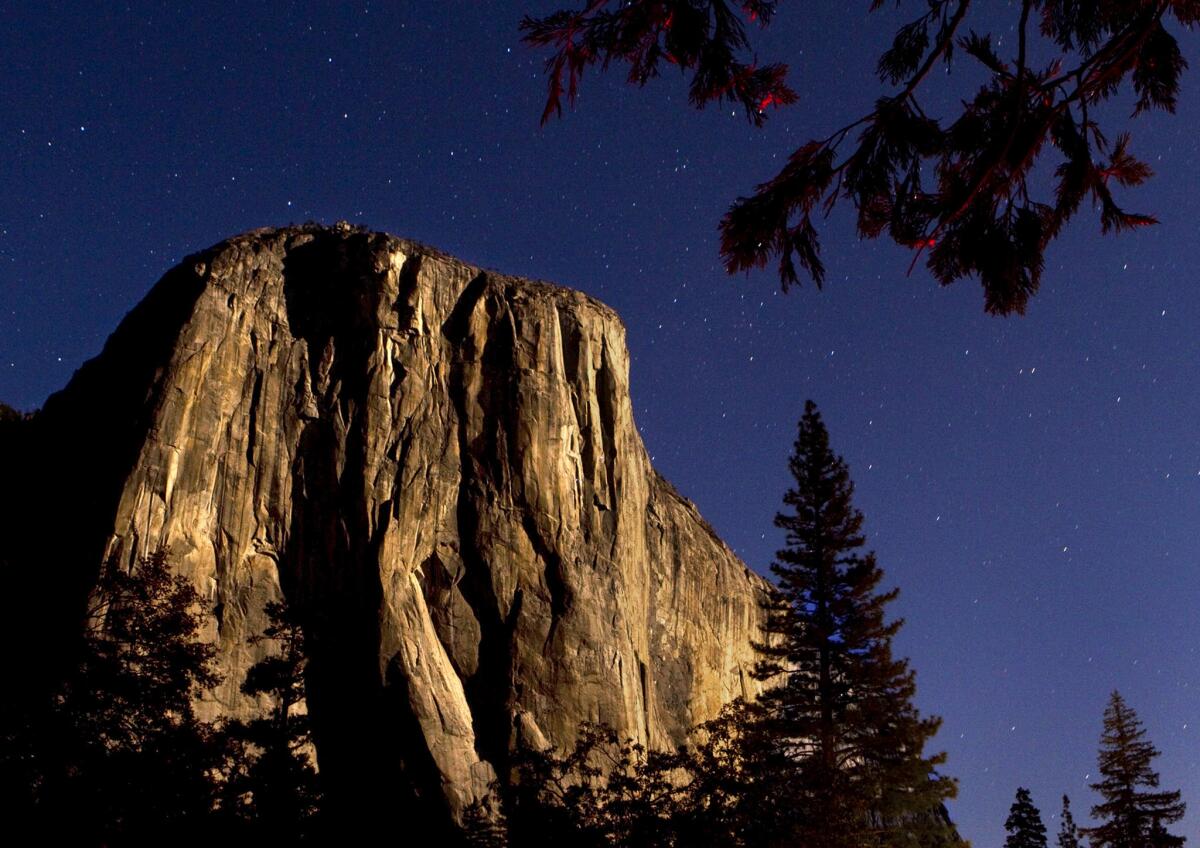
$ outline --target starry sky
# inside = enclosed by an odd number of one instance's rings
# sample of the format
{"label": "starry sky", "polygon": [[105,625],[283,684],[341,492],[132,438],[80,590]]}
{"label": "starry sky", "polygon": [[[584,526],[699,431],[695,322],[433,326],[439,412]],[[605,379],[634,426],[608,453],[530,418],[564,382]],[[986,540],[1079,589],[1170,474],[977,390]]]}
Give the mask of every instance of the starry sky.
{"label": "starry sky", "polygon": [[[729,279],[717,262],[716,223],[732,199],[775,172],[791,149],[859,117],[879,93],[873,62],[906,10],[867,14],[867,3],[784,4],[774,26],[757,41],[761,57],[789,62],[800,101],[757,130],[730,107],[693,110],[682,78],[668,76],[640,91],[623,85],[621,74],[587,76],[577,110],[541,129],[541,57],[518,43],[519,16],[558,8],[557,2],[281,2],[80,4],[7,2],[0,59],[0,401],[31,410],[69,379],[162,273],[185,255],[254,226],[343,219],[424,241],[476,264],[577,287],[611,304],[627,322],[636,420],[655,462],[749,564],[764,572],[782,539],[771,523],[789,481],[785,465],[805,398],[816,400],[855,480],[870,542],[900,596],[893,609],[908,620],[897,645],[917,668],[920,708],[945,718],[937,738],[962,789],[950,812],[977,848],[998,847],[1016,786],[1030,787],[1053,835],[1062,792],[1086,820],[1103,704],[1118,687],[1159,746],[1162,780],[1195,806],[1179,827],[1194,842],[1200,820],[1200,568],[1200,289],[1197,284],[1200,82],[1188,76],[1177,114],[1138,119],[1134,147],[1160,174],[1127,205],[1160,216],[1160,227],[1102,239],[1095,216],[1083,213],[1049,252],[1044,283],[1025,318],[988,318],[972,280],[941,289],[895,245],[858,241],[844,211],[824,224],[827,287],[780,294],[770,272]],[[930,103],[946,105],[971,92],[970,68],[931,81]],[[974,26],[1010,36],[1011,7],[996,1]]]}

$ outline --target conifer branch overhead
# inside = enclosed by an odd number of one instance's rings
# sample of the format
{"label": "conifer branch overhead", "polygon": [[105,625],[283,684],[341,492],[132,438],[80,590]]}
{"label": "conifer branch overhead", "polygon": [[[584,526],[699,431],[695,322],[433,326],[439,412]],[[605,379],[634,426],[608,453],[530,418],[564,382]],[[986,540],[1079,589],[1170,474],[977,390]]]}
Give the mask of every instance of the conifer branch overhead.
{"label": "conifer branch overhead", "polygon": [[[876,65],[881,84],[899,89],[876,99],[874,109],[825,138],[799,146],[779,173],[733,203],[720,224],[720,251],[728,273],[743,272],[774,262],[784,291],[800,281],[799,268],[820,287],[825,272],[814,210],[827,212],[841,200],[855,208],[860,238],[886,237],[913,251],[909,272],[921,261],[943,286],[973,276],[982,284],[986,311],[996,314],[1022,313],[1040,286],[1046,250],[1087,199],[1098,211],[1102,234],[1118,233],[1157,223],[1152,215],[1127,211],[1113,192],[1145,182],[1151,170],[1131,153],[1130,134],[1106,132],[1090,108],[1128,88],[1134,97],[1133,117],[1154,109],[1174,111],[1185,61],[1172,27],[1192,28],[1200,19],[1198,0],[1024,0],[1015,7],[1016,55],[1006,59],[988,34],[969,29],[973,0],[927,0],[922,14],[902,26]],[[761,124],[765,105],[790,103],[795,98],[779,77],[748,76],[756,82],[734,82],[749,68],[732,57],[749,45],[738,15],[722,2],[630,0],[615,10],[595,0],[582,9],[522,23],[528,43],[557,48],[547,64],[550,92],[543,120],[560,109],[563,95],[572,100],[584,67],[620,59],[631,64],[630,81],[642,84],[656,74],[660,58],[694,71],[692,99],[698,106],[715,99],[741,100],[751,121]],[[955,115],[930,117],[917,98],[934,67],[954,61],[955,47],[984,70],[986,79]],[[763,23],[770,19],[776,3],[745,4],[743,13]],[[698,23],[675,32],[675,22],[690,17]],[[1105,139],[1111,133],[1123,140],[1111,149]],[[1031,57],[1053,54],[1041,64]]]}
{"label": "conifer branch overhead", "polygon": [[631,3],[590,0],[578,11],[563,10],[542,18],[525,17],[520,25],[525,43],[554,50],[545,63],[549,89],[541,123],[562,114],[564,95],[569,105],[574,105],[584,71],[595,64],[606,70],[613,61],[629,65],[628,81],[641,86],[658,76],[664,63],[691,75],[689,99],[698,109],[718,101],[740,104],[747,119],[759,127],[765,122],[770,107],[792,104],[797,95],[786,83],[787,65],[775,63],[759,65],[751,50],[746,23],[767,26],[774,14],[777,0],[747,0],[734,6],[725,0],[655,0]]}

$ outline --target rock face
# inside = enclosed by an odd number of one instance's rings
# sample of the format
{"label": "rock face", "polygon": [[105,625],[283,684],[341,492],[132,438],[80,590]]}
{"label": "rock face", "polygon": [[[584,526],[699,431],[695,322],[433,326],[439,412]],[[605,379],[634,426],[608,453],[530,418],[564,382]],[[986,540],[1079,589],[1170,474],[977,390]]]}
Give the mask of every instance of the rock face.
{"label": "rock face", "polygon": [[76,432],[79,475],[91,487],[80,549],[130,562],[163,543],[205,597],[225,684],[203,706],[209,715],[249,716],[264,707],[240,694],[239,685],[265,647],[250,642],[265,627],[264,604],[283,597],[301,614],[312,649],[309,688],[320,765],[361,797],[387,795],[389,773],[421,799],[457,816],[503,768],[512,745],[568,744],[581,720],[601,721],[652,746],[672,745],[731,698],[757,691],[750,677],[763,586],[651,466],[632,419],[623,325],[608,307],[575,291],[480,270],[413,242],[344,227],[258,230],[186,259],[123,323],[104,350],[42,412],[48,431]]}

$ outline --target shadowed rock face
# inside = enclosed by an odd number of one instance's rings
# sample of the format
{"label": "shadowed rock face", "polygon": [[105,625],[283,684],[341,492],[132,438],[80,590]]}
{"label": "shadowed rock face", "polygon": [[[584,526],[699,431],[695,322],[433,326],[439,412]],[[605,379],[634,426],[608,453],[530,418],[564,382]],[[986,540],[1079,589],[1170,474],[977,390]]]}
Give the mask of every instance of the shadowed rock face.
{"label": "shadowed rock face", "polygon": [[749,677],[763,583],[746,569],[695,512],[652,468],[632,420],[623,327],[611,309],[575,291],[480,270],[420,245],[382,234],[308,227],[251,232],[187,259],[125,320],[101,356],[84,367],[39,417],[47,431],[76,432],[76,452],[100,451],[81,473],[93,490],[78,549],[130,561],[163,543],[203,593],[225,683],[203,706],[209,715],[250,716],[263,707],[238,691],[246,671],[264,649],[249,640],[266,626],[263,606],[282,596],[301,613],[312,651],[309,688],[320,766],[346,788],[343,803],[363,805],[403,796],[458,814],[504,767],[512,745],[568,744],[581,720],[601,721],[654,747],[671,745],[733,698],[757,690]]}

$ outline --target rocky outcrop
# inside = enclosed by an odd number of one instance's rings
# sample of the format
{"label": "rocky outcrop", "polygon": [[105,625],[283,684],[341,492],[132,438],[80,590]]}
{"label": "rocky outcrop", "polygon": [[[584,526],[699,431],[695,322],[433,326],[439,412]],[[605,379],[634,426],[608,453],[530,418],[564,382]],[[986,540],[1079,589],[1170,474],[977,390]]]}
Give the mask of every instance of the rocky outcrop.
{"label": "rocky outcrop", "polygon": [[187,259],[127,318],[106,347],[41,414],[48,441],[70,441],[69,463],[88,492],[76,556],[108,555],[127,563],[161,545],[202,591],[225,682],[203,706],[209,715],[247,716],[264,707],[240,694],[239,684],[264,647],[250,640],[265,627],[264,604],[283,597],[302,615],[312,652],[309,687],[320,765],[360,798],[390,792],[389,773],[420,798],[457,815],[503,768],[512,745],[570,742],[581,720],[601,721],[652,746],[669,746],[735,696],[748,694],[763,583],[738,560],[683,498],[653,470],[632,420],[624,329],[612,310],[579,292],[481,270],[410,241],[344,227],[259,230]]}

